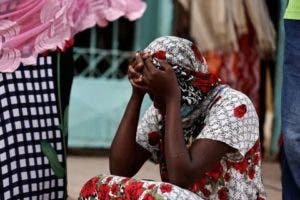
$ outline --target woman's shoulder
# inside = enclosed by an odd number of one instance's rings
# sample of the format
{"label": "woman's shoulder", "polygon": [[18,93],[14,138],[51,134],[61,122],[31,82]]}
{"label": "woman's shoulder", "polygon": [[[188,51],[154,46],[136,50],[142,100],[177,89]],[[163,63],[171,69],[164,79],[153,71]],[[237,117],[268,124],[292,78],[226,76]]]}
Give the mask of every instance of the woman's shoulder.
{"label": "woman's shoulder", "polygon": [[240,91],[236,90],[227,85],[221,85],[218,94],[215,96],[220,99],[220,103],[234,106],[235,105],[240,104],[244,104],[251,107],[255,107],[254,106],[252,102],[248,96]]}
{"label": "woman's shoulder", "polygon": [[208,108],[208,112],[204,121],[205,125],[198,137],[199,138],[207,138],[223,142],[236,149],[244,156],[248,150],[252,147],[257,140],[259,136],[259,122],[257,114],[255,109],[252,103],[248,97],[243,93],[231,88],[228,86],[219,86],[218,91],[215,95],[215,97],[211,104]]}
{"label": "woman's shoulder", "polygon": [[248,96],[241,92],[230,87],[226,85],[222,85],[217,88],[217,92],[215,93],[214,98],[210,103],[208,110],[209,116],[222,115],[229,117],[233,119],[244,119],[244,120],[252,118],[256,122],[258,117],[254,105]]}

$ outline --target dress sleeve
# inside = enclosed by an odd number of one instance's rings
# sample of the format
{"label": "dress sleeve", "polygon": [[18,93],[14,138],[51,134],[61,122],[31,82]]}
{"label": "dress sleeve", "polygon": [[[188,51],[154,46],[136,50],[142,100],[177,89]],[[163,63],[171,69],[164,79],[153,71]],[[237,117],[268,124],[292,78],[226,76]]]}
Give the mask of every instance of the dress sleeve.
{"label": "dress sleeve", "polygon": [[219,141],[225,143],[230,146],[238,150],[243,157],[251,148],[255,143],[259,137],[259,123],[257,114],[253,105],[249,98],[245,95],[237,91],[231,89],[226,93],[222,96],[220,96],[219,100],[211,107],[205,119],[205,125],[196,139],[210,139]]}
{"label": "dress sleeve", "polygon": [[156,163],[158,162],[157,156],[159,151],[159,143],[160,139],[159,126],[159,120],[161,120],[161,116],[158,111],[159,110],[155,109],[153,105],[149,107],[149,108],[145,113],[142,118],[139,122],[137,130],[136,138],[136,142],[142,147],[147,150],[152,154],[152,156],[151,160]]}

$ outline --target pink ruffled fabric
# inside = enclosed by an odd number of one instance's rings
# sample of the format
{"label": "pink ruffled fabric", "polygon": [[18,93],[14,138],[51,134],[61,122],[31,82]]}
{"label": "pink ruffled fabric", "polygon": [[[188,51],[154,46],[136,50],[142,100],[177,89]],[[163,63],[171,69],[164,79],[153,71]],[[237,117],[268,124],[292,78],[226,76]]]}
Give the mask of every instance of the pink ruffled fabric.
{"label": "pink ruffled fabric", "polygon": [[97,24],[102,27],[107,25],[111,21],[115,20],[122,16],[126,17],[130,20],[134,20],[142,16],[146,8],[146,4],[141,0],[0,0],[0,72],[12,72],[16,70],[20,64],[29,65],[36,64],[36,58],[38,54],[51,50],[61,50],[70,45],[70,42],[75,34],[83,30],[91,27]]}

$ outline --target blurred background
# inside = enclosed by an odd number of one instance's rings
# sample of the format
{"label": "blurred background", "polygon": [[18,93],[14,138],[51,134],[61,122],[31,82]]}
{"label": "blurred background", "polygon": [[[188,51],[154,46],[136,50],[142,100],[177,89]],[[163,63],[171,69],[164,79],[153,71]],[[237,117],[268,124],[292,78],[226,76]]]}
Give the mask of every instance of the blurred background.
{"label": "blurred background", "polygon": [[[107,156],[109,152],[110,145],[131,93],[131,87],[126,76],[128,62],[134,51],[143,49],[150,42],[157,37],[165,35],[174,35],[190,39],[198,45],[207,60],[210,72],[219,76],[223,82],[248,95],[256,107],[260,121],[260,131],[264,158],[263,167],[264,182],[269,195],[269,199],[281,199],[280,167],[277,161],[280,151],[280,103],[283,55],[282,48],[283,36],[282,15],[286,4],[285,0],[226,0],[221,1],[213,0],[208,1],[200,0],[193,1],[185,0],[145,0],[147,8],[142,18],[136,21],[130,21],[124,18],[114,21],[104,28],[94,27],[78,34],[74,40],[75,44],[73,48],[60,55],[60,63],[74,67],[61,67],[61,95],[64,127],[64,131],[68,136],[68,183],[69,197],[75,199],[83,183],[96,174],[109,173]],[[158,170],[153,170],[153,163],[146,163],[142,170],[137,176],[149,179],[159,179]],[[152,103],[146,98],[143,105],[142,112]]]}

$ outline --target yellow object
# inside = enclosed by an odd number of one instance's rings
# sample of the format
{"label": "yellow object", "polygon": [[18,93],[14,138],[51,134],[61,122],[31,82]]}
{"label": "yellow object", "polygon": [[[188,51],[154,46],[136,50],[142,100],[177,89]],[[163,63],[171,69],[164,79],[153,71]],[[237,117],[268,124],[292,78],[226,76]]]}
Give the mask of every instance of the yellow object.
{"label": "yellow object", "polygon": [[300,20],[300,0],[289,0],[288,6],[286,10],[284,18],[287,19]]}

